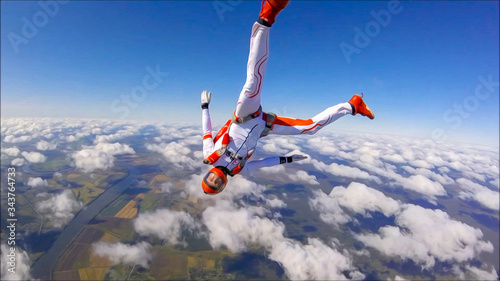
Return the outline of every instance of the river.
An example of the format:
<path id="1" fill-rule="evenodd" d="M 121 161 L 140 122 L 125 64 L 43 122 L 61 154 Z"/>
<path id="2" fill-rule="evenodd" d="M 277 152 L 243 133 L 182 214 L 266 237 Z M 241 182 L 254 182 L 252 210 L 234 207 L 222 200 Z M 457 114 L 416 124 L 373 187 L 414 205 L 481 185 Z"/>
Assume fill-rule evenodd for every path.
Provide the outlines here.
<path id="1" fill-rule="evenodd" d="M 133 182 L 140 172 L 136 167 L 128 164 L 121 164 L 120 166 L 128 170 L 129 174 L 128 176 L 107 189 L 97 198 L 78 212 L 75 216 L 62 231 L 54 242 L 50 249 L 41 256 L 32 267 L 31 273 L 34 278 L 44 280 L 52 280 L 52 274 L 55 264 L 67 248 L 90 221 L 107 206 L 122 194 Z"/>

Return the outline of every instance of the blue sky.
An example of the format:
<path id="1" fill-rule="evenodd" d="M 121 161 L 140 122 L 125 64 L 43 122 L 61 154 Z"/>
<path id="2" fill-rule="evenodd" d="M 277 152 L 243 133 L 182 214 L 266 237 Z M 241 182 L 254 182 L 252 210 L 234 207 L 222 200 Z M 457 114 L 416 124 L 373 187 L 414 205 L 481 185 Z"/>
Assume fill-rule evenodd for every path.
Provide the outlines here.
<path id="1" fill-rule="evenodd" d="M 412 136 L 450 142 L 455 141 L 499 146 L 499 5 L 497 1 L 379 1 L 293 1 L 279 17 L 271 32 L 271 47 L 262 99 L 264 109 L 289 117 L 310 118 L 328 106 L 347 101 L 354 93 L 365 92 L 365 100 L 375 113 L 375 120 L 348 116 L 331 125 L 328 129 Z M 214 124 L 222 124 L 231 115 L 244 82 L 251 26 L 258 16 L 260 1 L 221 1 L 183 1 L 63 1 L 1 1 L 1 117 L 50 117 L 121 118 L 157 121 L 198 123 L 200 119 L 199 96 L 202 89 L 213 91 L 211 110 Z M 147 89 L 134 99 L 131 93 L 143 85 L 143 79 L 151 72 L 160 72 L 156 80 L 149 80 Z M 346 56 L 345 46 L 356 48 L 356 52 Z M 357 30 L 361 30 L 368 40 L 360 40 Z"/>

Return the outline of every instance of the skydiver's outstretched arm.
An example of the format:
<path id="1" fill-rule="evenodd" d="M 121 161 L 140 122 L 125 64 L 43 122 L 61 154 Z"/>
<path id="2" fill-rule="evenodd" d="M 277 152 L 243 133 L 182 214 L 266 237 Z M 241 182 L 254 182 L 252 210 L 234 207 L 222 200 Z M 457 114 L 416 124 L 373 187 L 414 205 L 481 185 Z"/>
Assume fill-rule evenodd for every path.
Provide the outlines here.
<path id="1" fill-rule="evenodd" d="M 214 150 L 214 144 L 212 134 L 212 129 L 209 111 L 208 107 L 211 99 L 211 92 L 205 91 L 202 92 L 201 97 L 202 119 L 203 141 L 203 152 L 204 158 L 208 157 Z"/>
<path id="2" fill-rule="evenodd" d="M 252 174 L 252 172 L 258 169 L 265 167 L 269 167 L 277 165 L 282 164 L 290 163 L 302 160 L 307 158 L 306 156 L 300 155 L 292 155 L 294 156 L 278 157 L 279 156 L 274 157 L 270 157 L 259 160 L 258 160 L 247 162 L 243 169 L 241 170 L 240 174 L 245 175 L 247 176 Z"/>

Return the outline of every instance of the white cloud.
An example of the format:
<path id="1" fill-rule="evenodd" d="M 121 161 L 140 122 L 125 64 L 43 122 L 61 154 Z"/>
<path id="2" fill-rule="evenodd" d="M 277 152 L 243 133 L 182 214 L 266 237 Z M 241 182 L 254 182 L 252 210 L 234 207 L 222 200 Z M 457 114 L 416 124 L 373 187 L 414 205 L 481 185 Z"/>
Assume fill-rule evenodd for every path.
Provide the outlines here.
<path id="1" fill-rule="evenodd" d="M 97 169 L 105 170 L 108 168 L 113 166 L 114 162 L 114 157 L 104 152 L 99 150 L 89 149 L 83 149 L 72 154 L 72 158 L 74 159 L 74 163 L 76 167 L 82 169 L 84 172 L 89 173 Z"/>
<path id="2" fill-rule="evenodd" d="M 202 159 L 195 159 L 189 155 L 193 154 L 192 153 L 191 149 L 185 145 L 176 142 L 156 144 L 146 144 L 146 149 L 162 154 L 167 162 L 171 163 L 179 169 L 192 169 L 203 166 Z"/>
<path id="3" fill-rule="evenodd" d="M 500 189 L 500 178 L 497 178 L 495 179 L 488 182 L 493 186 L 497 188 L 495 189 Z"/>
<path id="4" fill-rule="evenodd" d="M 313 191 L 314 196 L 309 199 L 309 204 L 312 209 L 318 211 L 320 214 L 320 219 L 326 223 L 336 226 L 347 223 L 347 222 L 351 221 L 351 217 L 344 212 L 340 206 L 338 201 L 329 196 L 320 190 Z"/>
<path id="5" fill-rule="evenodd" d="M 2 258 L 1 269 L 1 280 L 33 280 L 33 278 L 30 274 L 31 261 L 26 251 L 14 246 L 8 246 L 1 242 L 1 254 Z M 11 249 L 12 248 L 16 251 L 12 252 L 15 255 L 13 260 L 11 260 Z"/>
<path id="6" fill-rule="evenodd" d="M 42 163 L 46 161 L 46 156 L 38 152 L 21 152 L 22 155 L 28 162 L 33 163 Z"/>
<path id="7" fill-rule="evenodd" d="M 21 166 L 25 165 L 26 163 L 25 159 L 21 158 L 15 158 L 17 159 L 13 159 L 11 162 L 11 165 L 20 167 Z"/>
<path id="8" fill-rule="evenodd" d="M 118 143 L 99 143 L 92 148 L 96 150 L 102 151 L 110 155 L 116 155 L 131 154 L 135 154 L 135 151 L 129 146 L 125 144 L 125 145 Z"/>
<path id="9" fill-rule="evenodd" d="M 493 267 L 489 270 L 479 268 L 467 265 L 466 268 L 466 272 L 471 273 L 474 275 L 473 279 L 480 280 L 491 280 L 493 281 L 498 280 L 499 276 L 497 272 Z M 473 278 L 466 278 L 470 280 Z"/>
<path id="10" fill-rule="evenodd" d="M 437 175 L 431 175 L 431 173 L 426 173 L 422 167 L 417 169 L 406 166 L 406 171 L 411 171 L 417 173 L 405 178 L 397 172 L 397 167 L 387 163 L 384 163 L 379 166 L 371 165 L 362 162 L 356 161 L 355 164 L 373 173 L 386 178 L 389 179 L 389 185 L 401 187 L 422 194 L 430 203 L 436 204 L 437 196 L 445 196 L 447 193 L 441 183 L 431 180 L 423 175 L 429 175 L 437 179 L 437 180 L 446 181 L 448 177 L 440 177 Z"/>
<path id="11" fill-rule="evenodd" d="M 380 158 L 383 160 L 399 164 L 405 163 L 406 162 L 404 158 L 401 155 L 397 154 L 389 154 L 385 153 L 380 156 Z"/>
<path id="12" fill-rule="evenodd" d="M 193 231 L 197 229 L 198 225 L 188 213 L 184 212 L 173 211 L 166 209 L 160 209 L 153 212 L 146 212 L 139 215 L 134 221 L 134 225 L 135 231 L 142 235 L 154 235 L 165 240 L 170 244 L 175 245 L 177 244 L 186 245 L 181 239 L 182 231 Z"/>
<path id="13" fill-rule="evenodd" d="M 352 220 L 350 215 L 346 214 L 342 208 L 346 208 L 356 213 L 362 214 L 364 216 L 369 216 L 368 211 L 377 211 L 381 212 L 388 217 L 393 215 L 399 212 L 401 204 L 400 202 L 386 196 L 381 192 L 360 183 L 353 182 L 346 188 L 339 186 L 333 188 L 329 195 L 325 194 L 320 190 L 313 191 L 314 197 L 309 199 L 309 206 L 320 213 L 320 219 L 326 223 L 336 226 L 346 223 Z"/>
<path id="14" fill-rule="evenodd" d="M 390 256 L 398 256 L 404 259 L 410 259 L 426 268 L 432 268 L 437 260 L 451 262 L 463 262 L 471 260 L 476 257 L 482 252 L 493 252 L 493 246 L 491 242 L 486 242 L 482 240 L 483 234 L 481 230 L 470 226 L 464 223 L 451 219 L 448 214 L 440 210 L 436 210 L 426 209 L 416 205 L 406 204 L 401 212 L 396 215 L 396 224 L 400 227 L 394 226 L 384 226 L 379 229 L 379 234 L 356 234 L 355 237 L 369 247 L 375 248 L 384 254 Z"/>
<path id="15" fill-rule="evenodd" d="M 96 145 L 91 147 L 87 147 L 83 149 L 72 154 L 73 161 L 76 167 L 81 169 L 87 173 L 91 172 L 97 169 L 105 170 L 113 166 L 115 158 L 112 156 L 116 155 L 131 154 L 135 154 L 135 152 L 130 146 L 118 143 L 99 143 Z"/>
<path id="16" fill-rule="evenodd" d="M 269 247 L 276 241 L 283 240 L 284 227 L 283 223 L 260 217 L 266 210 L 258 209 L 243 208 L 237 209 L 227 201 L 221 201 L 218 205 L 209 207 L 202 213 L 203 223 L 207 226 L 209 233 L 209 242 L 216 250 L 224 246 L 231 252 L 238 253 L 247 250 L 248 244 L 257 244 L 265 247 Z"/>
<path id="17" fill-rule="evenodd" d="M 299 152 L 305 148 L 312 157 L 298 163 L 303 165 L 275 166 L 261 171 L 279 174 L 272 179 L 284 182 L 298 182 L 304 184 L 318 184 L 316 177 L 298 169 L 304 167 L 334 175 L 320 182 L 336 181 L 336 177 L 343 177 L 366 183 L 370 181 L 415 192 L 434 203 L 448 192 L 456 199 L 473 200 L 493 211 L 498 211 L 499 170 L 498 151 L 452 144 L 434 144 L 428 141 L 388 136 L 336 132 L 333 136 L 318 135 L 305 137 L 270 136 L 260 141 L 259 151 L 273 154 Z M 183 212 L 167 215 L 180 229 L 170 228 L 165 223 L 156 229 L 152 222 L 143 225 L 146 235 L 162 235 L 172 244 L 182 244 L 186 231 L 200 232 L 194 225 L 200 225 L 208 214 L 214 218 L 206 218 L 209 241 L 216 247 L 227 247 L 235 251 L 243 251 L 252 245 L 265 248 L 268 258 L 281 263 L 289 279 L 344 279 L 342 272 L 351 271 L 350 278 L 362 278 L 362 274 L 352 267 L 351 256 L 344 250 L 338 250 L 344 241 L 333 244 L 312 237 L 304 244 L 286 237 L 285 227 L 276 208 L 286 207 L 283 193 L 277 196 L 266 194 L 265 178 L 253 183 L 241 176 L 230 178 L 226 190 L 218 196 L 203 195 L 200 184 L 204 173 L 188 176 L 180 196 L 211 212 L 204 214 L 202 222 Z M 360 235 L 373 242 L 366 248 L 373 252 L 375 248 L 388 256 L 410 259 L 428 269 L 437 261 L 446 261 L 458 266 L 465 279 L 489 279 L 497 274 L 494 268 L 486 266 L 481 253 L 493 251 L 492 243 L 485 242 L 481 230 L 452 219 L 443 211 L 422 209 L 396 201 L 376 190 L 359 183 L 353 183 L 346 187 L 336 187 L 328 194 L 313 189 L 313 196 L 309 201 L 314 216 L 320 216 L 321 220 L 338 225 L 351 220 L 351 211 L 370 217 L 370 212 L 378 211 L 395 218 L 396 225 L 384 226 L 375 233 L 364 232 Z M 142 125 L 127 121 L 95 120 L 50 119 L 3 120 L 1 129 L 4 142 L 32 142 L 39 149 L 54 147 L 67 149 L 78 167 L 84 170 L 107 169 L 115 164 L 115 155 L 135 152 L 129 145 L 112 143 L 126 137 L 140 137 L 144 144 L 151 143 L 147 149 L 161 153 L 176 168 L 207 171 L 209 167 L 202 164 L 200 128 L 155 124 L 146 128 Z M 82 147 L 81 151 L 71 151 L 77 144 L 65 145 L 63 141 L 72 141 L 83 138 L 90 142 L 95 134 L 94 146 Z M 2 149 L 2 156 L 19 157 L 19 148 Z M 173 191 L 173 184 L 169 182 L 160 186 L 164 192 Z M 159 211 L 150 213 L 152 220 L 163 221 Z M 483 264 L 480 268 L 470 265 L 472 256 Z M 17 157 L 11 164 L 24 165 L 27 161 Z M 41 178 L 32 180 L 32 185 L 45 184 Z M 288 200 L 295 200 L 295 196 L 289 196 Z M 87 156 L 79 154 L 87 152 Z"/>
<path id="18" fill-rule="evenodd" d="M 121 243 L 117 243 L 97 242 L 92 245 L 92 250 L 94 254 L 98 256 L 105 257 L 111 261 L 114 266 L 121 263 L 127 265 L 139 265 L 145 268 L 149 267 L 148 263 L 152 260 L 152 256 L 149 252 L 152 246 L 148 243 L 143 241 L 138 243 L 135 245 L 129 245 Z"/>
<path id="19" fill-rule="evenodd" d="M 320 185 L 315 176 L 311 175 L 304 171 L 300 170 L 293 172 L 289 169 L 285 168 L 285 165 L 274 165 L 276 166 L 267 167 L 258 171 L 259 172 L 252 173 L 252 175 L 259 175 L 259 174 L 263 175 L 272 176 L 273 180 L 284 182 L 302 183 L 306 184 L 315 185 Z"/>
<path id="20" fill-rule="evenodd" d="M 424 168 L 418 168 L 416 169 L 412 167 L 406 166 L 401 167 L 406 171 L 411 174 L 417 175 L 421 175 L 431 180 L 439 182 L 442 185 L 450 185 L 455 183 L 455 181 L 447 175 L 438 174 L 428 169 Z"/>
<path id="21" fill-rule="evenodd" d="M 106 135 L 97 135 L 94 142 L 96 144 L 100 143 L 113 142 L 117 141 L 121 139 L 139 134 L 140 129 L 144 126 L 140 125 L 127 125 L 122 127 L 124 128 L 112 134 Z"/>
<path id="22" fill-rule="evenodd" d="M 4 153 L 9 156 L 14 157 L 18 156 L 20 154 L 20 150 L 16 147 L 12 147 L 10 148 L 2 149 L 2 153 Z"/>
<path id="23" fill-rule="evenodd" d="M 356 234 L 355 237 L 369 247 L 374 248 L 389 256 L 398 256 L 404 259 L 410 259 L 426 268 L 432 268 L 437 260 L 451 262 L 465 262 L 473 259 L 482 252 L 493 252 L 493 246 L 490 242 L 482 241 L 483 235 L 481 230 L 450 218 L 447 213 L 440 210 L 426 209 L 416 205 L 402 203 L 391 198 L 376 190 L 359 183 L 352 183 L 346 188 L 340 186 L 333 188 L 329 196 L 320 191 L 314 191 L 314 197 L 309 200 L 312 208 L 320 212 L 320 218 L 329 224 L 338 225 L 349 221 L 350 217 L 345 214 L 342 208 L 346 208 L 357 213 L 367 216 L 366 211 L 379 211 L 388 216 L 395 216 L 396 226 L 385 226 L 380 228 L 378 234 Z"/>
<path id="24" fill-rule="evenodd" d="M 425 196 L 430 203 L 437 204 L 437 196 L 443 196 L 447 195 L 447 193 L 443 186 L 439 182 L 435 182 L 422 175 L 418 174 L 417 175 L 413 175 L 407 178 L 400 176 L 396 178 L 396 183 L 406 189 L 412 190 Z"/>
<path id="25" fill-rule="evenodd" d="M 17 137 L 13 135 L 8 135 L 4 138 L 4 142 L 11 143 L 20 143 L 27 142 L 32 140 L 32 137 L 27 135 Z"/>
<path id="26" fill-rule="evenodd" d="M 292 151 L 296 150 L 300 150 L 300 147 L 295 143 L 295 139 L 293 138 L 284 138 L 281 136 L 277 137 L 271 135 L 261 140 L 262 148 L 265 152 L 270 153 L 274 155 L 284 155 Z"/>
<path id="27" fill-rule="evenodd" d="M 70 143 L 75 141 L 78 140 L 74 135 L 68 135 L 70 136 L 65 136 L 61 138 L 65 141 L 65 142 Z"/>
<path id="28" fill-rule="evenodd" d="M 39 177 L 34 178 L 30 177 L 28 180 L 28 181 L 27 185 L 33 187 L 41 187 L 48 186 L 48 184 L 47 180 L 45 180 Z"/>
<path id="29" fill-rule="evenodd" d="M 302 170 L 299 170 L 294 173 L 287 174 L 291 181 L 296 183 L 300 182 L 309 184 L 314 185 L 319 185 L 319 182 L 317 181 L 315 176 L 311 175 L 310 175 L 306 172 Z"/>
<path id="30" fill-rule="evenodd" d="M 351 133 L 347 135 L 337 133 L 328 137 L 324 136 L 313 137 L 307 141 L 307 146 L 324 155 L 329 155 L 331 158 L 349 162 L 343 165 L 351 168 L 337 167 L 330 167 L 322 163 L 312 161 L 316 169 L 328 172 L 337 176 L 344 176 L 356 179 L 366 179 L 368 175 L 381 179 L 393 186 L 398 186 L 422 194 L 429 202 L 436 204 L 438 197 L 447 195 L 443 185 L 453 185 L 455 176 L 461 177 L 498 186 L 497 180 L 499 176 L 498 161 L 498 151 L 485 149 L 466 145 L 437 144 L 430 140 L 421 140 L 379 135 L 375 137 L 367 134 L 359 134 Z M 404 177 L 398 168 L 392 164 L 405 164 L 404 170 L 411 175 Z M 382 181 L 373 180 L 378 183 Z"/>
<path id="31" fill-rule="evenodd" d="M 267 198 L 266 203 L 266 205 L 270 207 L 271 208 L 286 208 L 287 206 L 287 204 L 283 201 L 277 198 L 273 198 L 271 199 Z"/>
<path id="32" fill-rule="evenodd" d="M 380 149 L 377 149 L 377 145 L 375 143 L 365 142 L 360 148 L 356 149 L 353 153 L 354 154 L 358 157 L 358 161 L 368 165 L 380 166 L 383 164 L 380 159 L 381 151 Z"/>
<path id="33" fill-rule="evenodd" d="M 44 140 L 40 140 L 36 145 L 36 148 L 39 150 L 45 151 L 46 150 L 52 150 L 56 149 L 57 145 L 56 143 L 50 143 Z"/>
<path id="34" fill-rule="evenodd" d="M 500 210 L 500 203 L 499 201 L 500 193 L 496 191 L 491 190 L 486 187 L 479 184 L 475 183 L 467 179 L 461 178 L 456 180 L 462 190 L 459 194 L 459 198 L 466 200 L 471 199 L 492 210 L 496 211 Z"/>
<path id="35" fill-rule="evenodd" d="M 381 184 L 380 178 L 373 176 L 366 172 L 361 170 L 358 168 L 346 166 L 341 164 L 333 163 L 329 165 L 315 159 L 312 159 L 311 162 L 314 166 L 317 169 L 324 172 L 327 172 L 335 176 L 346 177 L 354 179 L 364 179 L 374 181 Z"/>
<path id="36" fill-rule="evenodd" d="M 245 196 L 250 196 L 259 200 L 263 200 L 269 208 L 287 206 L 284 202 L 277 198 L 268 198 L 262 193 L 266 188 L 239 176 L 230 179 L 228 186 L 222 193 L 216 196 L 209 196 L 202 193 L 200 184 L 203 174 L 194 176 L 186 182 L 185 190 L 191 198 L 198 198 L 197 204 L 201 207 L 204 205 L 208 206 L 202 214 L 202 221 L 208 231 L 207 236 L 211 245 L 215 250 L 224 247 L 233 252 L 238 253 L 247 250 L 250 245 L 263 247 L 269 251 L 271 259 L 281 263 L 287 272 L 287 276 L 292 279 L 303 274 L 314 277 L 331 276 L 352 267 L 346 267 L 345 263 L 331 264 L 326 268 L 327 262 L 351 260 L 348 256 L 343 258 L 341 253 L 323 244 L 318 240 L 305 245 L 284 236 L 285 227 L 283 223 L 269 217 L 280 218 L 263 207 L 248 206 L 246 202 L 239 200 Z M 316 263 L 322 265 L 316 268 L 318 272 L 311 272 L 305 267 L 293 268 L 295 261 L 300 261 L 300 256 L 304 251 L 311 254 L 308 259 L 312 264 L 317 258 Z M 282 245 L 286 240 L 304 250 L 300 251 L 287 250 Z M 314 254 L 315 252 L 326 253 L 338 253 L 323 263 L 324 257 Z M 358 279 L 364 276 L 354 269 L 351 273 L 352 278 Z M 238 207 L 239 203 L 243 205 L 243 208 Z"/>
<path id="37" fill-rule="evenodd" d="M 209 242 L 216 250 L 224 246 L 231 252 L 238 253 L 246 250 L 251 245 L 260 245 L 269 251 L 269 258 L 280 263 L 285 270 L 288 278 L 294 280 L 317 279 L 331 279 L 346 278 L 341 272 L 351 271 L 348 277 L 355 279 L 363 279 L 365 275 L 354 269 L 349 255 L 346 251 L 342 253 L 326 245 L 317 239 L 309 239 L 308 244 L 304 245 L 297 241 L 284 237 L 285 225 L 281 222 L 264 217 L 268 211 L 259 207 L 238 208 L 232 203 L 225 201 L 218 201 L 217 205 L 209 207 L 203 212 L 203 221 L 209 232 Z"/>
<path id="38" fill-rule="evenodd" d="M 271 153 L 279 155 L 283 155 L 289 152 L 288 150 L 280 148 L 277 144 L 272 142 L 267 142 L 269 143 L 265 143 L 262 147 L 263 150 L 268 153 Z"/>
<path id="39" fill-rule="evenodd" d="M 349 256 L 345 251 L 343 254 L 325 244 L 319 240 L 314 238 L 308 238 L 308 244 L 304 245 L 295 241 L 289 240 L 285 240 L 275 243 L 269 256 L 269 258 L 280 263 L 285 270 L 288 278 L 292 280 L 332 280 L 348 279 L 362 280 L 366 276 L 355 269 Z M 342 273 L 345 271 L 351 271 L 347 277 Z"/>
<path id="40" fill-rule="evenodd" d="M 386 196 L 381 192 L 372 188 L 370 188 L 363 184 L 354 182 L 346 188 L 339 186 L 333 188 L 329 196 L 334 200 L 338 202 L 340 206 L 347 208 L 355 212 L 367 216 L 366 211 L 377 211 L 382 212 L 385 216 L 390 217 L 399 211 L 400 205 L 401 203 L 391 198 Z"/>
<path id="41" fill-rule="evenodd" d="M 324 136 L 316 135 L 318 136 L 312 136 L 307 140 L 307 144 L 306 146 L 318 152 L 322 155 L 337 155 L 339 151 L 339 150 L 336 146 L 335 148 L 335 143 L 331 141 L 331 138 Z"/>
<path id="42" fill-rule="evenodd" d="M 37 207 L 38 212 L 44 215 L 45 218 L 52 222 L 55 228 L 60 228 L 67 224 L 73 218 L 75 213 L 81 209 L 83 205 L 81 202 L 77 201 L 72 191 L 70 190 L 65 190 L 61 193 L 56 195 L 51 195 L 48 199 L 38 202 Z M 39 195 L 43 197 L 49 195 L 45 193 Z"/>
<path id="43" fill-rule="evenodd" d="M 417 160 L 413 160 L 407 163 L 410 164 L 412 166 L 419 168 L 423 168 L 430 169 L 434 168 L 434 165 L 431 164 L 424 160 L 418 159 Z"/>
<path id="44" fill-rule="evenodd" d="M 160 185 L 161 192 L 162 191 L 164 193 L 170 193 L 173 188 L 174 188 L 174 184 L 171 182 L 165 182 Z"/>

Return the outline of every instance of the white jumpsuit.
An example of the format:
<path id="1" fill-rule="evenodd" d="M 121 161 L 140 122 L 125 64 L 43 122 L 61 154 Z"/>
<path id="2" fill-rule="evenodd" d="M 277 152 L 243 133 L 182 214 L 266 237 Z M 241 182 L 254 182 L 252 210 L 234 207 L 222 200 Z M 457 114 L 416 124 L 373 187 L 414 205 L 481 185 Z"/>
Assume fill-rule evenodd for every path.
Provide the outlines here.
<path id="1" fill-rule="evenodd" d="M 269 28 L 256 22 L 253 26 L 250 44 L 250 50 L 247 68 L 247 77 L 246 82 L 240 94 L 234 115 L 238 117 L 246 117 L 258 111 L 261 105 L 260 96 L 269 53 Z M 266 122 L 261 115 L 244 123 L 232 123 L 229 128 L 229 143 L 225 152 L 213 165 L 225 167 L 231 171 L 240 163 L 241 159 L 251 156 L 265 127 Z M 269 134 L 288 135 L 313 134 L 325 126 L 347 114 L 352 114 L 352 106 L 346 102 L 328 108 L 310 119 L 295 119 L 277 116 L 273 126 Z M 202 109 L 203 149 L 204 159 L 222 147 L 222 136 L 215 144 L 213 140 L 209 109 Z M 260 160 L 246 162 L 240 174 L 250 174 L 254 169 L 280 164 L 280 157 L 271 157 Z"/>

